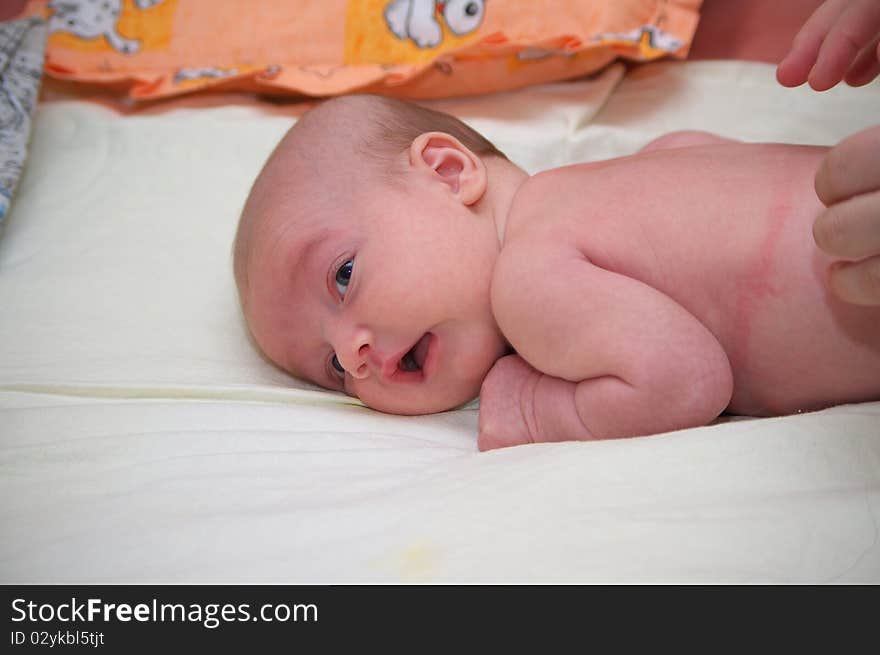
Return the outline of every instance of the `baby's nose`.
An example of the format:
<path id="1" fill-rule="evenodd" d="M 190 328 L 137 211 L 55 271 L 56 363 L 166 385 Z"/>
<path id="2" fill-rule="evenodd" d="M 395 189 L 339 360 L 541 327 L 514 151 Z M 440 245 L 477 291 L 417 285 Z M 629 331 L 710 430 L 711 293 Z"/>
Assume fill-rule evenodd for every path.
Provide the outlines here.
<path id="1" fill-rule="evenodd" d="M 355 379 L 364 379 L 370 375 L 370 366 L 372 335 L 368 330 L 359 328 L 354 330 L 347 339 L 347 343 L 337 350 L 337 356 L 343 368 Z"/>

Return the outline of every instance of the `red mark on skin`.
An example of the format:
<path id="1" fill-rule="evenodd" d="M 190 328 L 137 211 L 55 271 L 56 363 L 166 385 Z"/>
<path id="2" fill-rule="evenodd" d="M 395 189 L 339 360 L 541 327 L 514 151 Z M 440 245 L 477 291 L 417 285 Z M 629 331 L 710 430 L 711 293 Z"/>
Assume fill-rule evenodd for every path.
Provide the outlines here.
<path id="1" fill-rule="evenodd" d="M 777 198 L 769 210 L 767 217 L 767 229 L 762 243 L 749 272 L 740 283 L 740 289 L 735 302 L 735 314 L 733 318 L 731 361 L 736 362 L 735 367 L 749 369 L 750 349 L 754 316 L 768 297 L 777 296 L 779 289 L 772 274 L 774 267 L 776 253 L 786 222 L 792 211 L 792 207 L 787 194 L 785 198 Z"/>

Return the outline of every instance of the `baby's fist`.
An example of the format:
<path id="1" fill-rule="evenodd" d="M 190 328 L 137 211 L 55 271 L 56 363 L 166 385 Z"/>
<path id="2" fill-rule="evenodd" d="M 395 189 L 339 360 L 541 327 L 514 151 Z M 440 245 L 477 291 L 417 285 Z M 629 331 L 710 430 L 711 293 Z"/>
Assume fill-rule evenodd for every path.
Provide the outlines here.
<path id="1" fill-rule="evenodd" d="M 536 427 L 534 423 L 534 389 L 543 375 L 517 355 L 509 355 L 498 360 L 483 381 L 480 397 L 478 448 L 482 451 L 535 442 Z"/>

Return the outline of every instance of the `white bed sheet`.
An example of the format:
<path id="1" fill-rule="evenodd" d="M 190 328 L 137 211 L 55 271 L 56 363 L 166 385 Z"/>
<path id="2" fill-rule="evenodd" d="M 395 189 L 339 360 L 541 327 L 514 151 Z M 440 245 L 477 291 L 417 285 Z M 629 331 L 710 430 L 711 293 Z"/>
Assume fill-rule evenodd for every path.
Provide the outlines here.
<path id="1" fill-rule="evenodd" d="M 354 401 L 292 380 L 263 361 L 249 343 L 236 303 L 230 268 L 230 246 L 238 212 L 262 161 L 293 120 L 273 110 L 243 105 L 123 117 L 94 104 L 72 101 L 43 104 L 36 118 L 31 154 L 0 250 L 0 582 L 275 582 L 302 583 L 391 582 L 880 582 L 880 402 L 776 419 L 738 421 L 660 436 L 611 442 L 548 444 L 477 454 L 475 407 L 428 417 L 394 417 L 371 412 Z M 704 129 L 743 139 L 829 144 L 878 120 L 880 86 L 823 93 L 778 88 L 770 66 L 727 62 L 651 64 L 624 75 L 620 65 L 589 81 L 549 85 L 490 97 L 432 103 L 465 118 L 529 170 L 626 154 L 673 129 Z"/>

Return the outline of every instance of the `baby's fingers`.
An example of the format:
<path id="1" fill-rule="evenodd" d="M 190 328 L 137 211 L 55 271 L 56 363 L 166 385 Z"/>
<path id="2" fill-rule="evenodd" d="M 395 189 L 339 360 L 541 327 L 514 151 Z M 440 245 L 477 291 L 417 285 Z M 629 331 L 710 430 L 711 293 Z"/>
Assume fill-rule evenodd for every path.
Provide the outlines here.
<path id="1" fill-rule="evenodd" d="M 816 62 L 809 74 L 808 79 L 810 86 L 817 91 L 828 90 L 842 80 L 859 55 L 874 39 L 880 29 L 880 3 L 875 0 L 856 0 L 840 14 L 839 19 L 822 42 Z"/>
<path id="2" fill-rule="evenodd" d="M 806 22 L 795 37 L 790 51 L 777 68 L 777 79 L 782 86 L 795 87 L 807 81 L 809 74 L 817 60 L 823 42 L 840 16 L 845 11 L 848 0 L 828 0 L 818 7 Z"/>
<path id="3" fill-rule="evenodd" d="M 880 126 L 876 126 L 857 133 L 847 138 L 830 150 L 821 163 L 815 179 L 815 190 L 820 200 L 827 206 L 831 205 L 858 195 L 880 190 Z"/>
<path id="4" fill-rule="evenodd" d="M 829 285 L 835 295 L 847 302 L 860 305 L 880 305 L 880 255 L 857 262 L 837 262 L 831 266 L 829 273 Z"/>

